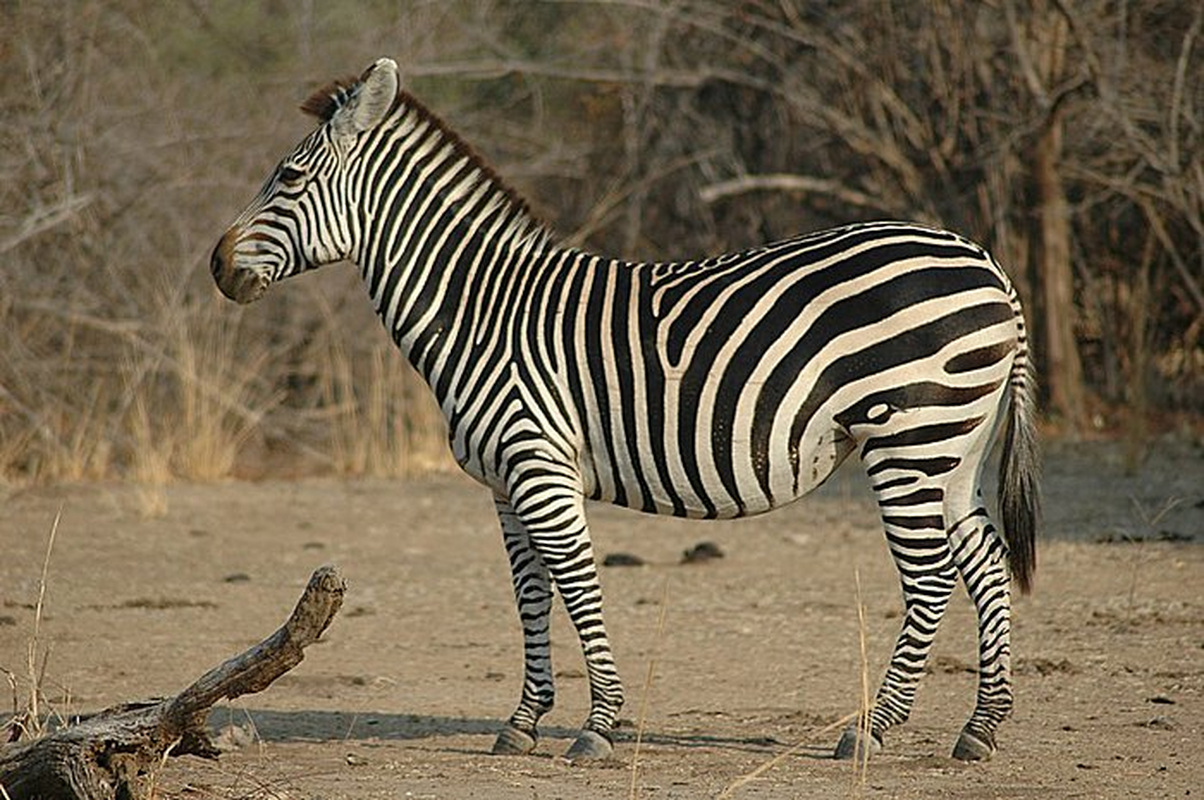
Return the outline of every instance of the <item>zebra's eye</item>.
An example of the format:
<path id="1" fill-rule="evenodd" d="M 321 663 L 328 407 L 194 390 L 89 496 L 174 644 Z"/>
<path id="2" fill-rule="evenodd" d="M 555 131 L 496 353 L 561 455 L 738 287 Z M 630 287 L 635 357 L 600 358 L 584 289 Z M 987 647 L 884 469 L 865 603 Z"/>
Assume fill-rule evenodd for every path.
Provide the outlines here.
<path id="1" fill-rule="evenodd" d="M 281 166 L 279 173 L 279 178 L 281 182 L 287 185 L 295 185 L 301 182 L 305 176 L 304 172 L 292 166 Z"/>

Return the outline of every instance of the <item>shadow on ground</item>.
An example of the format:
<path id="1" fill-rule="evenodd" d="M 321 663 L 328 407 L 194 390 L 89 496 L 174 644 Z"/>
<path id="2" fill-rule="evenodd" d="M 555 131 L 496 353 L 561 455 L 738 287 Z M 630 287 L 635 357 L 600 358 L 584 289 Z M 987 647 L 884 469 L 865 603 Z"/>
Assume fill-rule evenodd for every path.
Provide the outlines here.
<path id="1" fill-rule="evenodd" d="M 215 735 L 228 726 L 248 727 L 248 720 L 258 738 L 265 742 L 394 740 L 415 740 L 466 735 L 486 737 L 482 749 L 488 749 L 503 725 L 500 721 L 470 718 L 366 712 L 356 713 L 302 710 L 296 711 L 220 708 L 211 713 L 209 724 Z M 644 731 L 640 739 L 643 744 L 686 747 L 702 747 L 772 754 L 792 744 L 773 737 L 730 737 L 701 734 L 681 734 Z M 553 726 L 540 726 L 540 739 L 563 741 L 566 746 L 579 734 L 577 729 Z M 831 758 L 831 748 L 815 746 L 799 748 L 797 754 L 804 757 Z M 625 727 L 615 732 L 615 742 L 628 743 L 636 740 L 635 730 Z"/>

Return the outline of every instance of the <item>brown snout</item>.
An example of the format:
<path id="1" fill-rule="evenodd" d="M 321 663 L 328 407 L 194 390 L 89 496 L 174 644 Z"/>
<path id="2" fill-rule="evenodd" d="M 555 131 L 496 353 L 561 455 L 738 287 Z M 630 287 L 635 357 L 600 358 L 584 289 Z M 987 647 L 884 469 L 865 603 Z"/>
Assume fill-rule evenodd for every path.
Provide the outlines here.
<path id="1" fill-rule="evenodd" d="M 231 228 L 219 241 L 211 256 L 211 272 L 220 291 L 229 299 L 242 304 L 252 303 L 262 297 L 268 286 L 268 279 L 249 269 L 234 266 L 234 249 L 237 239 L 237 231 Z"/>

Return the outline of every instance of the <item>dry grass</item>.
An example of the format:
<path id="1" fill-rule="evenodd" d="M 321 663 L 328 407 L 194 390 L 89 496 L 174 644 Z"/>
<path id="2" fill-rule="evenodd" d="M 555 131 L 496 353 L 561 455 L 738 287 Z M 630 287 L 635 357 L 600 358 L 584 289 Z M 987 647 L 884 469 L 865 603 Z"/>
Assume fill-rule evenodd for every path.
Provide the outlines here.
<path id="1" fill-rule="evenodd" d="M 176 328 L 173 343 L 176 399 L 170 406 L 176 410 L 176 419 L 168 419 L 162 440 L 172 446 L 174 473 L 180 477 L 199 480 L 213 480 L 231 475 L 240 450 L 253 434 L 264 415 L 280 401 L 280 395 L 265 387 L 261 378 L 270 362 L 270 354 L 263 346 L 236 336 L 229 323 L 213 309 L 198 314 L 196 320 Z"/>
<path id="2" fill-rule="evenodd" d="M 357 363 L 344 344 L 333 340 L 318 356 L 321 393 L 329 425 L 330 453 L 335 470 L 341 473 L 387 477 L 398 477 L 448 467 L 451 463 L 446 444 L 446 424 L 431 395 L 395 349 L 383 343 L 373 348 Z"/>
<path id="3" fill-rule="evenodd" d="M 30 738 L 40 737 L 44 731 L 41 702 L 46 667 L 49 659 L 49 649 L 42 653 L 40 635 L 44 609 L 50 562 L 62 514 L 61 505 L 51 525 L 42 569 L 39 579 L 37 600 L 35 604 L 34 625 L 27 647 L 27 679 L 29 683 L 27 714 L 28 726 L 26 731 Z M 39 667 L 39 655 L 42 661 Z"/>
<path id="4" fill-rule="evenodd" d="M 871 712 L 872 708 L 867 649 L 867 628 L 859 568 L 854 570 L 858 624 L 859 668 L 859 690 L 858 737 L 864 746 L 860 747 L 852 760 L 852 779 L 851 796 L 860 796 L 864 794 L 870 754 L 871 728 Z"/>
<path id="5" fill-rule="evenodd" d="M 825 738 L 838 731 L 843 731 L 849 723 L 857 722 L 862 740 L 868 743 L 870 734 L 869 726 L 871 703 L 868 656 L 867 651 L 867 626 L 859 570 L 854 568 L 858 625 L 859 666 L 858 710 L 839 719 L 774 756 L 733 781 L 717 796 L 717 800 L 734 797 L 738 791 L 788 758 L 816 745 L 817 741 L 823 746 L 831 743 Z M 851 778 L 849 798 L 865 797 L 868 771 L 869 747 L 863 747 L 857 757 L 850 760 Z"/>
<path id="6" fill-rule="evenodd" d="M 639 756 L 645 728 L 647 708 L 660 648 L 663 640 L 669 595 L 669 575 L 665 576 L 662 586 L 656 633 L 652 652 L 650 656 L 644 684 L 641 693 L 637 718 L 636 737 L 633 750 L 631 766 L 631 779 L 629 791 L 629 800 L 636 800 L 639 796 Z"/>
<path id="7" fill-rule="evenodd" d="M 1181 498 L 1167 496 L 1156 510 L 1152 510 L 1135 497 L 1130 495 L 1130 500 L 1134 517 L 1138 522 L 1138 530 L 1134 535 L 1136 551 L 1131 558 L 1132 564 L 1126 604 L 1127 609 L 1131 614 L 1136 607 L 1136 598 L 1141 567 L 1154 557 L 1147 551 L 1147 543 L 1156 540 L 1159 534 L 1158 525 L 1166 515 L 1181 503 Z"/>
<path id="8" fill-rule="evenodd" d="M 62 722 L 65 716 L 53 710 L 46 701 L 44 689 L 50 654 L 49 648 L 43 646 L 41 631 L 45 608 L 50 564 L 62 514 L 61 505 L 50 526 L 34 609 L 33 627 L 27 640 L 25 670 L 24 676 L 19 677 L 13 672 L 3 669 L 12 692 L 13 704 L 13 718 L 2 730 L 11 728 L 13 740 L 40 738 L 45 732 L 49 719 L 52 714 Z M 25 700 L 21 699 L 23 681 Z"/>
<path id="9" fill-rule="evenodd" d="M 233 472 L 241 451 L 257 432 L 260 421 L 279 401 L 279 394 L 266 385 L 262 377 L 270 355 L 261 345 L 242 350 L 236 325 L 218 319 L 214 310 L 204 309 L 194 312 L 183 310 L 164 325 L 170 329 L 160 347 L 149 348 L 139 340 L 128 344 L 123 372 L 124 384 L 119 406 L 125 411 L 114 434 L 127 443 L 126 476 L 137 485 L 140 510 L 145 516 L 160 516 L 168 511 L 164 487 L 177 479 L 210 481 L 227 477 Z M 114 435 L 113 431 L 97 430 L 96 436 Z"/>
<path id="10" fill-rule="evenodd" d="M 131 477 L 137 487 L 136 495 L 139 512 L 145 517 L 152 518 L 165 516 L 169 508 L 164 487 L 171 479 L 171 454 L 160 447 L 155 432 L 155 428 L 144 397 L 134 396 L 130 410 L 130 433 L 133 450 L 131 461 Z"/>
<path id="11" fill-rule="evenodd" d="M 844 728 L 848 724 L 858 718 L 858 712 L 853 712 L 839 719 L 805 739 L 801 740 L 787 749 L 764 762 L 752 771 L 740 776 L 732 782 L 717 796 L 717 800 L 723 800 L 734 796 L 739 789 L 775 767 L 783 761 L 815 745 L 816 741 Z"/>

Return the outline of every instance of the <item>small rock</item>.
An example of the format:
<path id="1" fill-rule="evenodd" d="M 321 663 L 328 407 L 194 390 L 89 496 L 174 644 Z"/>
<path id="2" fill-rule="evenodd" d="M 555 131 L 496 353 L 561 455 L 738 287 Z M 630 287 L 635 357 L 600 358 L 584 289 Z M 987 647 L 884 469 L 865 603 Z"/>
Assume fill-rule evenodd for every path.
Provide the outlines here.
<path id="1" fill-rule="evenodd" d="M 725 557 L 722 551 L 714 542 L 704 541 L 683 552 L 681 564 L 701 563 L 707 561 Z"/>
<path id="2" fill-rule="evenodd" d="M 1156 730 L 1174 730 L 1177 726 L 1175 722 L 1169 718 L 1164 716 L 1157 716 L 1139 725 L 1143 727 Z"/>
<path id="3" fill-rule="evenodd" d="M 619 567 L 642 566 L 646 563 L 644 559 L 639 556 L 629 553 L 617 552 L 608 554 L 603 558 L 602 567 Z"/>
<path id="4" fill-rule="evenodd" d="M 229 583 L 238 583 L 249 582 L 251 579 L 248 574 L 240 572 L 227 575 L 223 579 L 224 582 Z"/>

